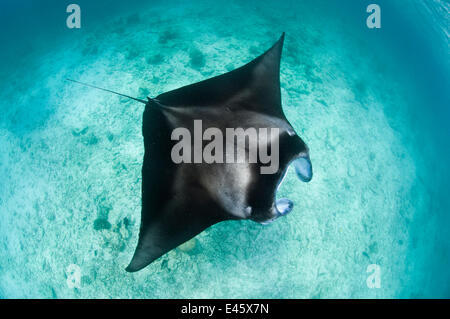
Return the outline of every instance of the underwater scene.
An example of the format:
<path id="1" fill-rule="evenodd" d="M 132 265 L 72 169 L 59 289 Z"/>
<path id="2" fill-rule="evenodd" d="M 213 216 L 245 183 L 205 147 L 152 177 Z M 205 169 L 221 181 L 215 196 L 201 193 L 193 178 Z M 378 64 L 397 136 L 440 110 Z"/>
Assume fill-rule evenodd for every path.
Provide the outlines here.
<path id="1" fill-rule="evenodd" d="M 0 4 L 0 288 L 1 298 L 450 298 L 450 191 L 450 3 L 446 0 L 347 0 L 271 0 L 111 1 L 3 0 Z M 212 226 L 135 273 L 125 272 L 138 242 L 141 218 L 141 195 L 144 148 L 142 132 L 144 104 L 68 81 L 72 79 L 143 99 L 231 71 L 261 55 L 286 32 L 280 68 L 282 109 L 290 124 L 308 146 L 315 177 L 308 183 L 302 183 L 290 167 L 275 197 L 291 199 L 294 205 L 292 212 L 265 226 L 250 220 L 223 221 Z M 75 2 L 81 9 L 81 28 L 68 28 L 66 7 Z M 381 8 L 381 26 L 369 29 L 367 7 L 374 2 Z M 188 217 L 178 223 L 190 223 Z"/>

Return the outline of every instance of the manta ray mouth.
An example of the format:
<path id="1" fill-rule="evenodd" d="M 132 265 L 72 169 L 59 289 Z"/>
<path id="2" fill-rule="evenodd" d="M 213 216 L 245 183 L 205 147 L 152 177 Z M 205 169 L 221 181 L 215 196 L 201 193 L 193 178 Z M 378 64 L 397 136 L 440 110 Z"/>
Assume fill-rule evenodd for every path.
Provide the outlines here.
<path id="1" fill-rule="evenodd" d="M 312 165 L 308 154 L 297 158 L 290 163 L 284 172 L 278 184 L 277 190 L 280 187 L 286 175 L 287 171 L 290 166 L 293 166 L 299 179 L 303 182 L 307 182 L 311 181 L 313 173 L 312 172 Z M 283 198 L 275 200 L 274 207 L 276 211 L 276 215 L 272 218 L 268 220 L 260 223 L 266 225 L 271 223 L 280 217 L 288 214 L 293 210 L 294 204 L 290 199 L 286 198 Z"/>

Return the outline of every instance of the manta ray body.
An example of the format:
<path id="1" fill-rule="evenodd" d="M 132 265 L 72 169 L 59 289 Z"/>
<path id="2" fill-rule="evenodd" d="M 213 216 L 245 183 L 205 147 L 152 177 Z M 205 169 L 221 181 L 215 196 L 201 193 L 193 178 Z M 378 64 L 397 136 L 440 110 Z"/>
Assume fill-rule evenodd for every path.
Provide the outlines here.
<path id="1" fill-rule="evenodd" d="M 136 250 L 129 265 L 126 270 L 130 272 L 139 271 L 161 256 L 192 238 L 209 227 L 222 221 L 248 219 L 264 224 L 288 213 L 293 209 L 293 203 L 288 199 L 276 199 L 276 192 L 289 166 L 293 165 L 299 178 L 306 183 L 312 179 L 312 169 L 308 147 L 295 132 L 283 113 L 281 102 L 280 79 L 280 65 L 284 36 L 284 32 L 279 40 L 267 51 L 247 64 L 230 72 L 167 92 L 146 101 L 133 98 L 145 104 L 142 130 L 145 149 L 142 170 L 142 206 L 140 232 Z M 174 163 L 171 157 L 171 151 L 175 143 L 170 137 L 176 127 L 185 127 L 194 135 L 194 120 L 202 120 L 204 128 L 213 127 L 223 130 L 227 128 L 279 128 L 279 168 L 274 174 L 260 174 L 261 162 L 251 163 Z"/>

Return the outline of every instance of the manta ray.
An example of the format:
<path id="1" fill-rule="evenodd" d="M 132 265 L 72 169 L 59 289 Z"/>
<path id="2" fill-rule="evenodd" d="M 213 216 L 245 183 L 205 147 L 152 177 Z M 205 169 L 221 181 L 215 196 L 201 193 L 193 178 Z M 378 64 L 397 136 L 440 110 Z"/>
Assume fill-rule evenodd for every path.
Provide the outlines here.
<path id="1" fill-rule="evenodd" d="M 280 63 L 285 34 L 283 33 L 277 42 L 267 51 L 250 62 L 230 72 L 192 84 L 143 100 L 90 85 L 89 86 L 130 98 L 145 104 L 142 132 L 145 150 L 142 168 L 142 205 L 140 230 L 136 250 L 126 271 L 133 272 L 139 271 L 163 255 L 194 237 L 211 226 L 222 221 L 249 219 L 264 225 L 292 211 L 294 203 L 287 198 L 277 199 L 276 192 L 290 165 L 294 166 L 297 175 L 304 183 L 312 179 L 312 167 L 309 154 L 309 149 L 288 121 L 282 110 L 280 82 Z M 261 174 L 260 168 L 264 164 L 259 160 L 255 163 L 176 163 L 172 160 L 171 152 L 175 142 L 172 138 L 173 129 L 183 127 L 194 133 L 194 120 L 202 120 L 205 127 L 213 127 L 225 130 L 230 127 L 240 127 L 245 129 L 251 127 L 278 128 L 279 166 L 274 174 Z"/>

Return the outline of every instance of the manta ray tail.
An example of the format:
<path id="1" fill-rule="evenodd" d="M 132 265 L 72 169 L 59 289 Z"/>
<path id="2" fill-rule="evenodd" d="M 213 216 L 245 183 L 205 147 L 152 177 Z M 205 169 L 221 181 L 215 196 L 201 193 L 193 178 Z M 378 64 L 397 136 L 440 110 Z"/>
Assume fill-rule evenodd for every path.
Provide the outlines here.
<path id="1" fill-rule="evenodd" d="M 107 89 L 99 87 L 89 84 L 85 83 L 70 79 L 65 79 L 68 81 L 72 82 L 86 86 L 100 90 L 118 95 L 124 97 L 137 101 L 144 104 L 147 104 L 147 101 L 133 97 L 123 94 Z"/>

